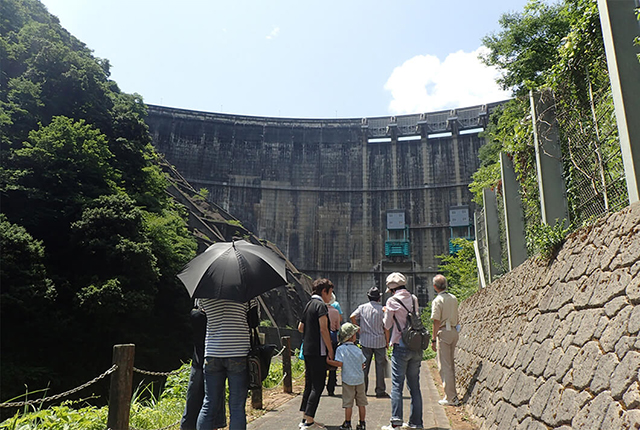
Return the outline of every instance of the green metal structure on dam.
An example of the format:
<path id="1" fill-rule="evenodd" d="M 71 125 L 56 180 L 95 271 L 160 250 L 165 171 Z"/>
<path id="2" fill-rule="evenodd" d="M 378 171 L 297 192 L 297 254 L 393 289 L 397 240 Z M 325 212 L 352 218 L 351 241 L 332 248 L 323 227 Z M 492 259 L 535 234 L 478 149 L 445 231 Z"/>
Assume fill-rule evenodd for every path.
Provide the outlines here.
<path id="1" fill-rule="evenodd" d="M 436 256 L 449 253 L 451 237 L 473 237 L 473 204 L 468 186 L 479 164 L 477 153 L 485 140 L 478 135 L 485 128 L 489 115 L 500 103 L 423 114 L 350 119 L 298 119 L 259 117 L 201 112 L 150 105 L 147 120 L 155 147 L 196 189 L 207 188 L 208 198 L 241 220 L 244 227 L 278 246 L 299 270 L 313 277 L 328 277 L 335 283 L 337 297 L 346 313 L 366 300 L 366 291 L 376 282 L 382 287 L 389 271 L 400 270 L 408 276 L 409 286 L 418 296 L 422 306 L 432 297 L 431 282 L 439 263 Z"/>

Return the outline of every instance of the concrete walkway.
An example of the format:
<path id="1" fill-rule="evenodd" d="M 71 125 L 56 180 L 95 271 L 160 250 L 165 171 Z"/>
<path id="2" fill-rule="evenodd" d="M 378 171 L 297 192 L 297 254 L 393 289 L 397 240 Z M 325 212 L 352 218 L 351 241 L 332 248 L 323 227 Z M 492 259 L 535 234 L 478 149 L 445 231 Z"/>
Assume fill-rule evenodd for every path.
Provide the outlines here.
<path id="1" fill-rule="evenodd" d="M 450 430 L 451 428 L 443 406 L 437 404 L 440 397 L 425 361 L 421 366 L 421 391 L 423 399 L 423 421 L 425 430 Z M 269 411 L 264 415 L 248 424 L 248 430 L 297 430 L 302 416 L 299 410 L 301 399 L 299 395 L 273 411 Z M 326 426 L 328 430 L 337 430 L 344 420 L 344 411 L 342 407 L 341 392 L 341 386 L 337 386 L 335 398 L 328 396 L 325 388 L 315 419 Z M 369 394 L 366 415 L 367 430 L 379 430 L 383 425 L 388 425 L 391 414 L 391 404 L 390 399 L 379 399 Z M 410 397 L 405 383 L 403 409 L 405 422 L 408 421 L 410 406 Z M 358 413 L 355 404 L 352 419 L 352 426 L 354 430 L 358 422 Z M 388 393 L 391 388 L 391 383 L 388 377 L 386 381 Z M 370 382 L 375 384 L 375 376 L 372 370 Z M 373 391 L 372 386 L 369 391 Z"/>

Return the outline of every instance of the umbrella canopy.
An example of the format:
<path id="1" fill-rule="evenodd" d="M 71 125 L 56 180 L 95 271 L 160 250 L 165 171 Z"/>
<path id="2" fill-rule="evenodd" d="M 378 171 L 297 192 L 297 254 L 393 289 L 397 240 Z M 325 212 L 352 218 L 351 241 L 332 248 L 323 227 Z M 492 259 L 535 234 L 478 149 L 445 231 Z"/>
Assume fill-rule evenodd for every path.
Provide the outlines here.
<path id="1" fill-rule="evenodd" d="M 213 298 L 233 300 L 239 302 L 245 302 L 256 296 L 273 288 L 287 284 L 285 262 L 283 258 L 267 247 L 251 244 L 244 240 L 215 243 L 188 263 L 184 269 L 177 275 L 193 298 Z"/>

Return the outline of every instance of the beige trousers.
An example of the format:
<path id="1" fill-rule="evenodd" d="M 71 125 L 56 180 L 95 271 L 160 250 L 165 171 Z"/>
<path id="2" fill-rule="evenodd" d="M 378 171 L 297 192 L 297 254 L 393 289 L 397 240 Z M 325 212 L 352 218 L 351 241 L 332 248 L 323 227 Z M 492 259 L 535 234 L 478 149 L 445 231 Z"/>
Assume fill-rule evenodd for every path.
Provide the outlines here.
<path id="1" fill-rule="evenodd" d="M 458 333 L 454 328 L 451 330 L 440 330 L 437 336 L 437 361 L 440 375 L 443 382 L 446 400 L 451 402 L 457 397 L 455 373 L 454 354 L 456 345 L 458 341 Z"/>

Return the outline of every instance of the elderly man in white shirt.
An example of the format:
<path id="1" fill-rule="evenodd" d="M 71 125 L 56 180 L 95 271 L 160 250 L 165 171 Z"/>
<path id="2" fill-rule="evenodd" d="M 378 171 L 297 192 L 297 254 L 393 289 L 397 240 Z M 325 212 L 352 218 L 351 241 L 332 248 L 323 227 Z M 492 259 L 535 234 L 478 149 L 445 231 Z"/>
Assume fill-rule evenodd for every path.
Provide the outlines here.
<path id="1" fill-rule="evenodd" d="M 446 397 L 438 402 L 442 405 L 449 406 L 456 406 L 460 404 L 457 394 L 456 388 L 454 354 L 456 345 L 458 341 L 458 302 L 456 297 L 446 291 L 447 287 L 447 283 L 446 278 L 442 275 L 436 275 L 433 281 L 433 285 L 437 295 L 432 304 L 433 336 L 432 349 L 437 352 L 437 361 Z"/>

